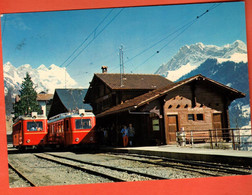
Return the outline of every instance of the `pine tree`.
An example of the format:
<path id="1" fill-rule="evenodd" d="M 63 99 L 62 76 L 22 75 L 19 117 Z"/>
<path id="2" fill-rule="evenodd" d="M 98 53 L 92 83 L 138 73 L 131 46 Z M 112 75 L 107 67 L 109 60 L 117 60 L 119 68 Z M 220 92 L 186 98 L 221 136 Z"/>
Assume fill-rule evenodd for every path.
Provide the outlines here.
<path id="1" fill-rule="evenodd" d="M 21 85 L 20 96 L 20 100 L 14 104 L 14 110 L 15 118 L 16 118 L 21 115 L 30 115 L 31 113 L 32 112 L 36 112 L 40 113 L 41 112 L 41 108 L 38 103 L 36 99 L 37 99 L 37 94 L 33 86 L 33 83 L 29 74 L 27 72 L 25 77 L 24 80 Z"/>

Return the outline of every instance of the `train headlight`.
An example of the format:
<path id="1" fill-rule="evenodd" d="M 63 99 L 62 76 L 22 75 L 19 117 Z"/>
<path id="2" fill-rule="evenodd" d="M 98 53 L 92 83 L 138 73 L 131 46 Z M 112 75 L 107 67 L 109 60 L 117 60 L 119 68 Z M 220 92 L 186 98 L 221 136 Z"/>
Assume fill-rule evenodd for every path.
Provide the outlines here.
<path id="1" fill-rule="evenodd" d="M 29 138 L 26 142 L 26 143 L 30 143 L 30 139 Z"/>
<path id="2" fill-rule="evenodd" d="M 79 140 L 79 138 L 76 138 L 75 141 L 78 142 Z"/>

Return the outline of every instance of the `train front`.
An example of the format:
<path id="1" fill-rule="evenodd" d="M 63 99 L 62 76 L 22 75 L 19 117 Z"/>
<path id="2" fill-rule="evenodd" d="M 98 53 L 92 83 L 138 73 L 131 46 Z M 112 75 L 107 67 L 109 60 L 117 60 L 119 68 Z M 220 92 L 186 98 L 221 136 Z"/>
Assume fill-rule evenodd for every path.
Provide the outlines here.
<path id="1" fill-rule="evenodd" d="M 71 131 L 65 131 L 66 145 L 86 144 L 93 144 L 96 142 L 95 137 L 95 126 L 96 122 L 94 114 L 90 112 L 81 112 L 78 114 L 72 115 L 70 125 L 71 123 Z"/>
<path id="2" fill-rule="evenodd" d="M 21 148 L 25 148 L 43 146 L 46 144 L 47 126 L 47 119 L 46 117 L 41 115 L 34 114 L 31 116 L 25 116 L 19 117 L 19 118 L 13 127 L 13 146 Z"/>

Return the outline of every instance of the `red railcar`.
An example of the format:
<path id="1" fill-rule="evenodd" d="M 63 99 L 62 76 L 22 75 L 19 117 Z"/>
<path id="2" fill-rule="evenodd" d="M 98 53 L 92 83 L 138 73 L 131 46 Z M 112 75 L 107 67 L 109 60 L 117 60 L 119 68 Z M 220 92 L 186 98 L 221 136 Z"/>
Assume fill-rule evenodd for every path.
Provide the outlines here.
<path id="1" fill-rule="evenodd" d="M 94 114 L 90 112 L 86 112 L 83 110 L 79 110 L 79 113 L 65 113 L 52 117 L 48 120 L 48 128 L 47 143 L 50 145 L 54 145 L 69 146 L 71 145 L 95 143 L 95 129 L 96 122 Z"/>
<path id="2" fill-rule="evenodd" d="M 37 115 L 36 113 L 31 116 L 20 116 L 14 121 L 13 128 L 12 136 L 13 138 L 13 147 L 19 148 L 19 149 L 23 148 L 34 147 L 42 146 L 46 144 L 47 126 L 47 119 L 45 116 Z"/>

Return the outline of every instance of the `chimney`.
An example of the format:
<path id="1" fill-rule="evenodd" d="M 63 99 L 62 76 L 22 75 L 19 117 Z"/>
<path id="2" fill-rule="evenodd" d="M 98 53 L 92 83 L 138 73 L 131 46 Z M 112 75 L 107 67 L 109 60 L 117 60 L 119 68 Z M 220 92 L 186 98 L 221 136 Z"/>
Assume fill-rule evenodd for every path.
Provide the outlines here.
<path id="1" fill-rule="evenodd" d="M 109 67 L 105 66 L 102 66 L 101 69 L 102 69 L 102 73 L 107 73 L 107 68 Z"/>

